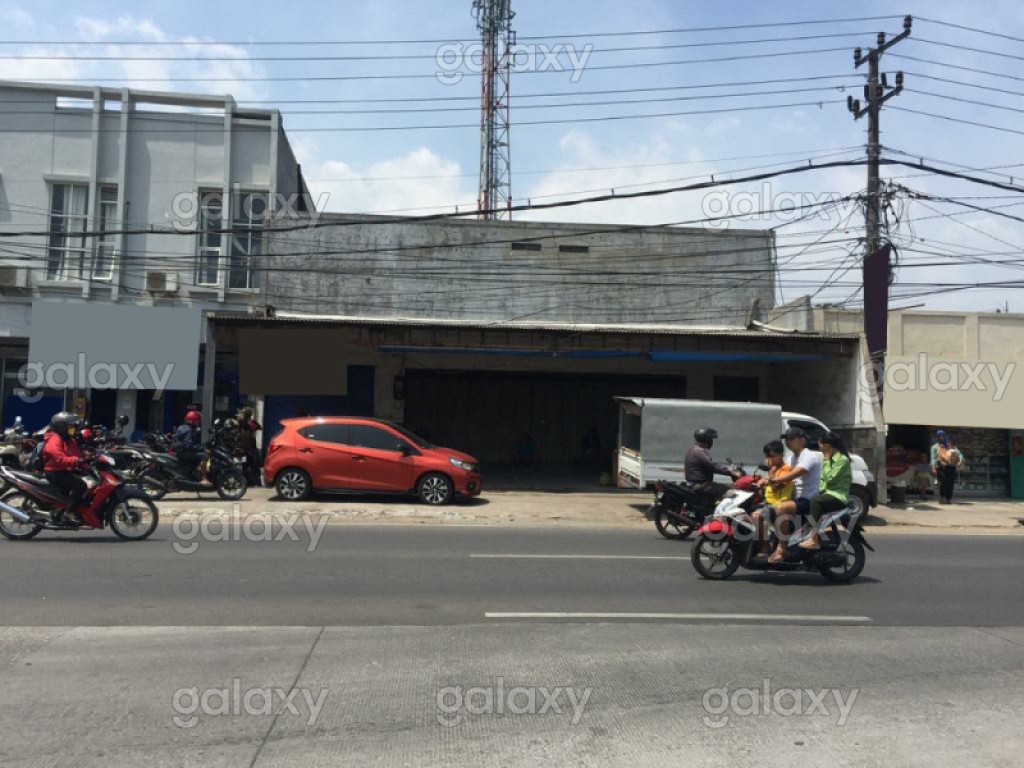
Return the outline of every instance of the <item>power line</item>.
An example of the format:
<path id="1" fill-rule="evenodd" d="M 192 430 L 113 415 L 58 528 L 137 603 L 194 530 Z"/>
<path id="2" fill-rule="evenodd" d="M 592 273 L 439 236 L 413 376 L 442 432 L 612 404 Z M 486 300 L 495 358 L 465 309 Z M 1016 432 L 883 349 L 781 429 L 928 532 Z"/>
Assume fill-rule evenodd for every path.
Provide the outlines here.
<path id="1" fill-rule="evenodd" d="M 1020 77 L 1003 73 L 971 67 L 943 62 L 911 56 L 904 54 L 897 54 L 889 53 L 889 57 L 922 63 L 985 75 L 999 78 L 1008 79 L 1020 82 L 1024 82 L 1024 77 Z"/>
<path id="2" fill-rule="evenodd" d="M 0 60 L 35 61 L 57 60 L 62 61 L 170 61 L 247 63 L 252 62 L 371 61 L 438 60 L 439 53 L 422 54 L 320 55 L 286 56 L 198 56 L 194 55 L 172 56 L 147 55 L 143 56 L 66 54 L 58 55 L 23 55 L 18 53 L 0 54 Z M 721 41 L 704 41 L 700 42 L 590 49 L 590 53 L 616 53 L 759 44 L 795 42 L 809 40 L 860 37 L 871 34 L 870 32 L 843 32 L 783 37 Z"/>
<path id="3" fill-rule="evenodd" d="M 917 16 L 917 20 L 950 28 L 958 29 L 964 31 L 968 31 L 1018 42 L 1024 43 L 1024 38 L 1018 37 L 980 28 L 930 18 Z"/>
<path id="4" fill-rule="evenodd" d="M 49 84 L 84 82 L 94 83 L 101 82 L 287 82 L 370 80 L 438 78 L 438 73 L 325 76 L 316 75 L 260 77 L 170 77 L 155 78 L 151 77 L 77 78 L 51 78 L 38 81 Z M 654 62 L 626 63 L 607 65 L 587 65 L 587 71 L 610 70 L 717 63 L 842 52 L 847 51 L 844 47 L 782 51 L 709 58 Z M 516 74 L 522 75 L 545 74 L 563 74 L 550 68 L 546 69 L 528 69 Z"/>
<path id="5" fill-rule="evenodd" d="M 777 104 L 755 105 L 704 110 L 692 110 L 626 115 L 613 115 L 556 119 L 516 121 L 517 128 L 529 126 L 613 121 L 716 114 L 738 112 L 786 109 L 841 103 L 842 100 L 826 100 Z M 479 129 L 479 123 L 465 124 L 401 125 L 365 126 L 295 127 L 288 129 L 288 133 L 311 132 L 369 132 L 419 130 Z M 141 128 L 136 126 L 126 129 L 118 128 L 60 128 L 61 133 L 141 134 L 212 133 L 225 133 L 227 129 L 223 127 L 199 128 Z M 37 128 L 7 129 L 3 133 L 39 133 Z"/>
<path id="6" fill-rule="evenodd" d="M 181 41 L 125 40 L 118 41 L 106 40 L 0 40 L 0 45 L 60 45 L 73 43 L 77 45 L 134 45 L 155 46 L 178 45 L 207 46 L 229 45 L 240 46 L 299 45 L 376 45 L 388 44 L 401 45 L 423 43 L 436 44 L 454 42 L 478 43 L 476 38 L 454 39 L 450 37 L 433 39 L 345 40 L 287 40 L 267 41 L 246 40 L 232 41 L 198 40 Z M 655 35 L 788 27 L 813 25 L 849 23 L 897 19 L 903 16 L 888 15 L 884 16 L 867 16 L 830 19 L 801 20 L 744 24 L 629 31 L 576 33 L 536 36 L 522 35 L 517 38 L 524 40 L 538 40 Z"/>
<path id="7" fill-rule="evenodd" d="M 836 84 L 829 86 L 752 91 L 733 93 L 676 96 L 669 96 L 637 99 L 570 102 L 547 104 L 521 104 L 516 107 L 516 111 L 534 109 L 570 109 L 593 106 L 618 106 L 634 104 L 659 103 L 763 96 L 843 90 L 848 87 L 844 84 Z M 480 110 L 475 106 L 454 106 L 450 107 L 421 107 L 386 109 L 292 109 L 280 111 L 283 116 L 300 115 L 375 115 L 459 112 L 476 112 Z M 31 110 L 1 110 L 0 114 L 11 115 L 55 115 L 53 108 Z M 202 112 L 183 112 L 169 114 L 196 114 L 202 116 L 210 116 L 209 108 Z M 217 116 L 224 114 L 221 109 Z"/>
<path id="8" fill-rule="evenodd" d="M 904 107 L 893 106 L 891 109 L 948 121 L 1009 133 L 1020 135 L 1024 135 L 1024 131 L 1020 130 L 973 121 L 929 112 L 912 109 Z"/>
<path id="9" fill-rule="evenodd" d="M 990 50 L 974 47 L 945 42 L 931 40 L 918 37 L 912 39 L 917 42 L 954 49 L 1012 59 L 1024 61 L 1024 56 L 1006 53 L 999 51 Z"/>
<path id="10" fill-rule="evenodd" d="M 719 186 L 740 184 L 830 168 L 863 166 L 867 162 L 863 160 L 838 160 L 824 163 L 803 165 L 731 179 L 714 179 L 687 185 L 622 194 L 611 193 L 585 198 L 536 204 L 528 203 L 511 206 L 513 211 L 554 209 L 598 202 L 659 196 L 680 192 L 701 190 Z M 917 163 L 889 158 L 879 159 L 879 165 L 892 165 L 928 171 L 940 175 L 1009 191 L 1024 193 L 1024 187 Z M 384 223 L 393 224 L 403 220 L 399 217 L 385 220 L 359 219 L 343 222 L 332 221 L 279 227 L 275 228 L 276 232 L 313 229 L 329 226 L 347 226 L 368 223 Z M 138 230 L 125 229 L 76 233 L 76 236 L 87 237 L 127 234 L 150 234 L 156 230 L 151 228 Z M 459 213 L 440 213 L 417 217 L 405 217 L 405 221 L 425 221 L 457 219 L 473 212 Z M 0 232 L 0 237 L 45 236 L 50 232 L 23 231 L 19 232 Z M 249 228 L 206 229 L 210 233 L 247 232 Z M 173 228 L 167 228 L 161 233 L 190 236 L 196 235 L 196 231 L 179 231 Z"/>

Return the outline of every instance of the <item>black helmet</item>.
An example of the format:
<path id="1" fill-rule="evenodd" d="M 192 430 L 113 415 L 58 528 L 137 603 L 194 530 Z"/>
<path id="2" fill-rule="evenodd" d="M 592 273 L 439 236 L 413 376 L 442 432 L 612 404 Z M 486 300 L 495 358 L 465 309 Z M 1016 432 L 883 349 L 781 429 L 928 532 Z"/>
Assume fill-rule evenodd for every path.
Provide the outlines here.
<path id="1" fill-rule="evenodd" d="M 718 439 L 719 435 L 715 429 L 708 427 L 695 430 L 694 437 L 698 443 L 711 442 Z"/>
<path id="2" fill-rule="evenodd" d="M 68 428 L 74 426 L 76 429 L 82 425 L 82 419 L 72 412 L 63 411 L 56 414 L 51 418 L 50 425 L 50 429 L 62 437 L 68 437 Z"/>

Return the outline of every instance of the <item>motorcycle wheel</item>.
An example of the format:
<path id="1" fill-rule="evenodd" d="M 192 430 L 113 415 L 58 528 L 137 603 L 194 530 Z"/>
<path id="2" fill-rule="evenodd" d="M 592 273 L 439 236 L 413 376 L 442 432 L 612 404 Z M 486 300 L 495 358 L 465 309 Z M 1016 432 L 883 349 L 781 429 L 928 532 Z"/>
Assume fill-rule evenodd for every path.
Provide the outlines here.
<path id="1" fill-rule="evenodd" d="M 734 574 L 740 565 L 738 556 L 732 542 L 728 539 L 701 534 L 694 541 L 691 552 L 691 561 L 695 569 L 703 578 L 711 580 L 725 580 Z"/>
<path id="2" fill-rule="evenodd" d="M 851 538 L 840 548 L 839 552 L 847 556 L 842 566 L 823 564 L 819 570 L 823 577 L 834 583 L 848 583 L 857 578 L 863 570 L 866 560 L 866 553 L 863 543 L 857 538 Z"/>
<path id="3" fill-rule="evenodd" d="M 164 497 L 168 491 L 166 485 L 162 482 L 157 474 L 150 470 L 144 472 L 137 476 L 133 485 L 137 489 L 146 495 L 146 497 L 154 501 L 158 501 Z"/>
<path id="4" fill-rule="evenodd" d="M 248 483 L 244 475 L 240 471 L 234 470 L 221 474 L 217 479 L 215 487 L 219 497 L 224 500 L 231 501 L 236 501 L 242 498 L 245 494 L 248 488 Z"/>
<path id="5" fill-rule="evenodd" d="M 655 509 L 652 510 L 656 529 L 663 537 L 673 540 L 686 540 L 694 530 L 694 525 L 679 524 L 675 523 L 669 516 L 668 512 L 662 505 L 656 505 Z"/>
<path id="6" fill-rule="evenodd" d="M 17 521 L 8 511 L 0 510 L 0 535 L 10 540 L 27 540 L 33 538 L 42 530 L 42 526 L 34 523 L 24 523 Z M 13 492 L 0 499 L 6 504 L 28 513 L 35 509 L 35 503 L 27 496 L 19 492 Z"/>
<path id="7" fill-rule="evenodd" d="M 159 520 L 159 511 L 151 499 L 132 496 L 119 501 L 111 512 L 109 519 L 110 528 L 117 537 L 123 540 L 140 541 L 149 537 L 157 527 Z"/>

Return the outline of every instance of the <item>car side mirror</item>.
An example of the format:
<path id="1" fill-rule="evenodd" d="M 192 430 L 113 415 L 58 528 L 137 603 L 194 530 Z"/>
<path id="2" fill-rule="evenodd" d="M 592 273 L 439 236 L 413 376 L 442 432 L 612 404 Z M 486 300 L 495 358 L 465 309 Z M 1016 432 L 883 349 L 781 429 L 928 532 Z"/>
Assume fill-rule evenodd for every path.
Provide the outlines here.
<path id="1" fill-rule="evenodd" d="M 407 443 L 401 442 L 396 443 L 396 450 L 404 456 L 409 456 L 412 452 L 411 447 Z"/>

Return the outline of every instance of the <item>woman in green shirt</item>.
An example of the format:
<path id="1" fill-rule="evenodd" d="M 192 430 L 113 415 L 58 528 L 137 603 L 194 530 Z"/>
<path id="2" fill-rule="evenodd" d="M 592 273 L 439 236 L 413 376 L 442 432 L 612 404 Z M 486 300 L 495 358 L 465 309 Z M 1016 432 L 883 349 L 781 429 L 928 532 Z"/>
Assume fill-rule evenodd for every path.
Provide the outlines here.
<path id="1" fill-rule="evenodd" d="M 800 543 L 799 548 L 813 550 L 820 549 L 819 537 L 816 525 L 823 515 L 843 509 L 848 503 L 852 481 L 852 469 L 849 453 L 841 437 L 830 432 L 819 439 L 819 446 L 824 457 L 819 486 L 819 493 L 810 499 L 809 520 L 812 527 L 812 533 L 810 538 Z"/>

